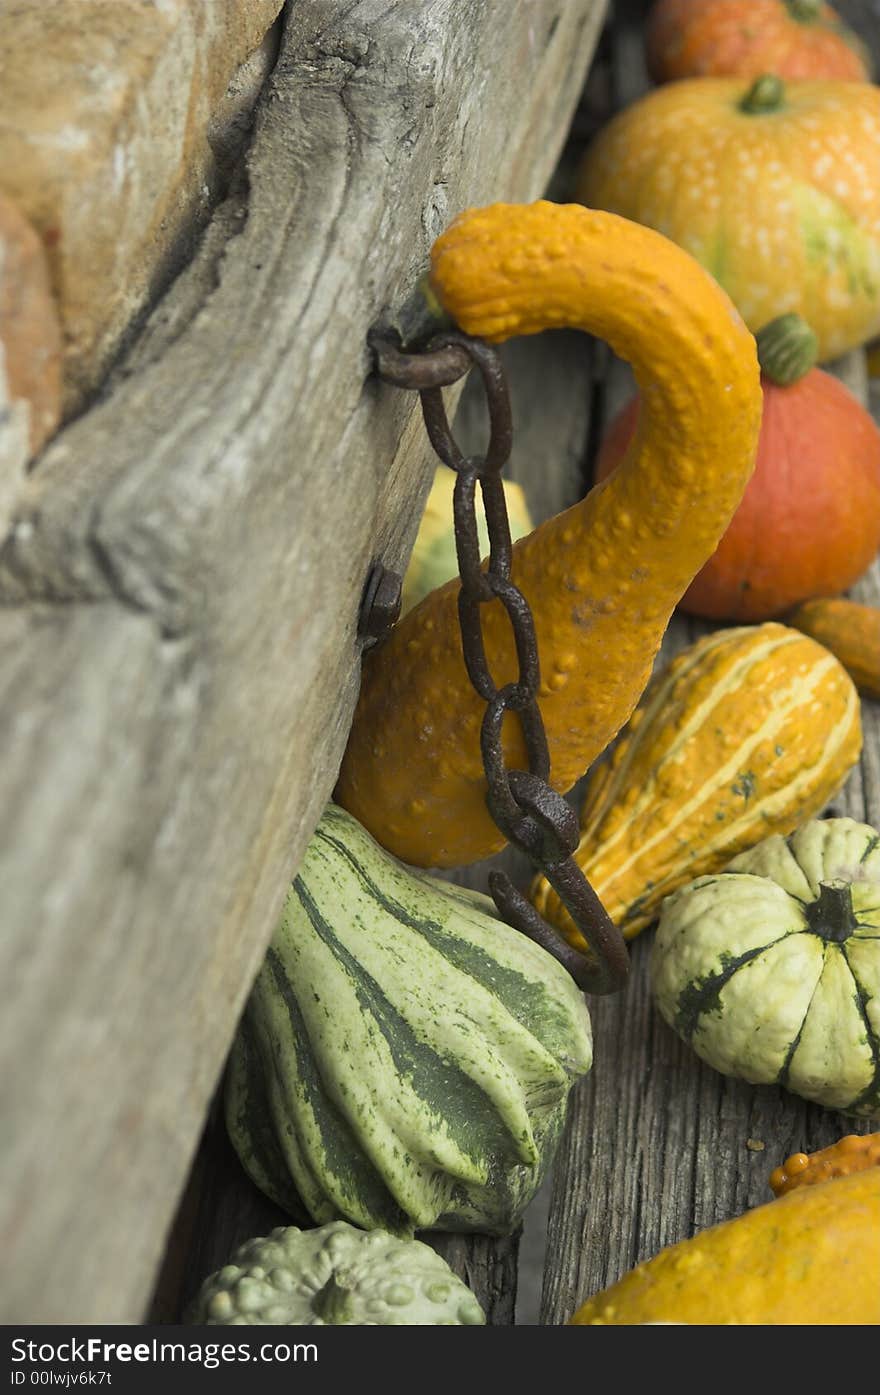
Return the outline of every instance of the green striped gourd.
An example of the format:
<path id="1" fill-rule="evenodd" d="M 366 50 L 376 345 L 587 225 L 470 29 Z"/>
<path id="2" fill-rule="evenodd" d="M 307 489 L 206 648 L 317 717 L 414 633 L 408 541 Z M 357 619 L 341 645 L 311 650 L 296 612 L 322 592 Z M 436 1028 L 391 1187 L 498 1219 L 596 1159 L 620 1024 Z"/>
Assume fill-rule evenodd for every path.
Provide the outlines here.
<path id="1" fill-rule="evenodd" d="M 405 868 L 388 855 L 350 815 L 332 804 L 327 807 L 287 898 L 283 915 L 253 989 L 231 1053 L 226 1092 L 226 1125 L 243 1165 L 260 1188 L 295 1216 L 305 1209 L 318 1224 L 339 1218 L 406 1237 L 416 1228 L 510 1233 L 540 1184 L 559 1137 L 571 1083 L 591 1068 L 591 1026 L 583 998 L 557 960 L 498 919 L 488 898 Z"/>
<path id="2" fill-rule="evenodd" d="M 868 1117 L 880 1113 L 880 832 L 848 818 L 809 821 L 787 839 L 775 834 L 733 861 L 722 874 L 697 878 L 665 901 L 651 954 L 652 989 L 663 1017 L 705 1061 L 719 1071 L 755 1083 L 773 1083 L 825 1106 Z"/>
<path id="3" fill-rule="evenodd" d="M 609 761 L 597 768 L 589 782 L 581 816 L 582 832 L 575 859 L 627 939 L 655 920 L 664 897 L 690 879 L 717 870 L 771 833 L 787 833 L 827 805 L 860 755 L 861 743 L 860 703 L 856 688 L 839 661 L 818 643 L 779 623 L 718 630 L 686 648 L 649 686 Z M 576 944 L 584 943 L 547 880 L 538 878 L 532 893 L 536 906 Z"/>

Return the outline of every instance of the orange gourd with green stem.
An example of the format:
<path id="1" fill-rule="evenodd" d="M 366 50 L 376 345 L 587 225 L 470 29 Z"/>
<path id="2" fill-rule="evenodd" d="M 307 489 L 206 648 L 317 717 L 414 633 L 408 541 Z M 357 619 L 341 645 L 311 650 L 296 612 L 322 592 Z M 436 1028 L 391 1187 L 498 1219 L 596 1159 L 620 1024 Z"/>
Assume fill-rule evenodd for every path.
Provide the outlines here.
<path id="1" fill-rule="evenodd" d="M 771 71 L 786 79 L 820 78 L 871 81 L 870 55 L 858 36 L 842 22 L 834 8 L 820 0 L 655 0 L 646 25 L 646 52 L 649 71 L 657 83 L 701 76 L 736 76 L 750 79 Z"/>
<path id="2" fill-rule="evenodd" d="M 817 334 L 820 363 L 867 341 L 880 331 L 880 87 L 869 83 L 833 81 L 783 82 L 770 75 L 752 84 L 737 78 L 695 78 L 658 88 L 616 115 L 600 131 L 585 154 L 577 195 L 590 207 L 607 209 L 656 229 L 686 249 L 722 284 L 754 333 L 780 314 L 797 311 Z"/>
<path id="3" fill-rule="evenodd" d="M 649 678 L 653 661 L 675 604 L 722 535 L 753 470 L 762 399 L 754 341 L 723 291 L 687 254 L 659 235 L 613 215 L 541 201 L 531 205 L 496 205 L 463 213 L 432 248 L 430 285 L 441 305 L 466 332 L 495 342 L 565 324 L 595 333 L 632 364 L 646 403 L 634 445 L 612 478 L 572 508 L 548 520 L 514 546 L 512 575 L 533 610 L 541 665 L 540 706 L 551 754 L 551 782 L 561 791 L 569 789 L 626 722 Z M 335 796 L 390 851 L 415 866 L 452 866 L 481 859 L 504 843 L 487 810 L 478 732 L 485 705 L 470 687 L 460 647 L 456 579 L 426 597 L 365 660 L 360 697 Z M 507 616 L 499 602 L 482 607 L 487 658 L 497 685 L 516 678 L 517 665 Z M 503 735 L 508 766 L 524 765 L 524 747 L 516 719 L 508 717 Z"/>
<path id="4" fill-rule="evenodd" d="M 880 549 L 880 431 L 871 416 L 841 382 L 814 366 L 816 338 L 798 315 L 786 315 L 768 324 L 757 336 L 759 361 L 762 369 L 763 412 L 756 467 L 743 498 L 717 550 L 686 591 L 680 608 L 696 616 L 734 622 L 761 621 L 782 616 L 792 607 L 812 598 L 840 595 L 865 573 Z M 640 400 L 633 398 L 611 423 L 598 455 L 595 478 L 604 479 L 622 459 L 636 428 Z"/>

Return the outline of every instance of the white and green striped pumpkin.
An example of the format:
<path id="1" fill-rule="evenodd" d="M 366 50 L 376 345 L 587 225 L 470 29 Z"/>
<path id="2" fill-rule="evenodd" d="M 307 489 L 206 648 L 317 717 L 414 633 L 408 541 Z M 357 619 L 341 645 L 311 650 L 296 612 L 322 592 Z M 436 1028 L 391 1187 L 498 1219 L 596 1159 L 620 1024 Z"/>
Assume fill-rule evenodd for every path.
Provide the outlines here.
<path id="1" fill-rule="evenodd" d="M 652 952 L 651 968 L 653 991 L 662 1016 L 706 1062 L 721 1072 L 754 1083 L 774 1083 L 822 1105 L 865 1117 L 880 1113 L 880 832 L 849 817 L 808 821 L 789 837 L 771 836 L 732 861 L 724 872 L 697 878 L 665 900 Z"/>
<path id="2" fill-rule="evenodd" d="M 509 1233 L 539 1186 L 559 1138 L 571 1083 L 591 1068 L 591 1026 L 583 997 L 561 965 L 537 945 L 496 918 L 491 900 L 421 873 L 415 874 L 389 856 L 352 817 L 332 803 L 326 810 L 285 903 L 283 915 L 249 1000 L 232 1052 L 226 1090 L 226 1124 L 242 1163 L 258 1186 L 296 1217 L 303 1207 L 317 1224 L 339 1218 L 402 1236 L 426 1228 Z"/>
<path id="3" fill-rule="evenodd" d="M 690 644 L 651 680 L 610 758 L 591 771 L 581 812 L 581 838 L 574 858 L 624 937 L 630 939 L 657 919 L 664 898 L 698 875 L 714 874 L 768 835 L 787 834 L 827 806 L 857 760 L 862 746 L 861 711 L 858 691 L 841 663 L 822 645 L 778 621 L 717 630 Z M 536 907 L 581 949 L 584 942 L 553 886 L 540 874 L 531 893 Z"/>

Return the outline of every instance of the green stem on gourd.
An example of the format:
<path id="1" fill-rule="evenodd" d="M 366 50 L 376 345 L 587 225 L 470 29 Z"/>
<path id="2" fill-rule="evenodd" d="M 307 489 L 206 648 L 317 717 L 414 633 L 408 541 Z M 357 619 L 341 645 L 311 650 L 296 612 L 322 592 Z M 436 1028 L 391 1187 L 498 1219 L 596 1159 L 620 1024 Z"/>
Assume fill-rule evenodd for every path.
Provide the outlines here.
<path id="1" fill-rule="evenodd" d="M 774 74 L 764 74 L 755 80 L 739 104 L 740 111 L 747 115 L 766 114 L 777 111 L 782 107 L 785 93 L 783 80 Z"/>
<path id="2" fill-rule="evenodd" d="M 819 883 L 819 897 L 806 908 L 806 916 L 809 928 L 830 942 L 843 943 L 859 926 L 853 909 L 851 883 L 840 880 Z"/>
<path id="3" fill-rule="evenodd" d="M 398 309 L 390 327 L 397 331 L 404 351 L 414 351 L 434 334 L 446 329 L 455 329 L 454 321 L 444 310 L 430 284 L 429 276 L 426 272 L 419 280 L 411 293 Z"/>
<path id="4" fill-rule="evenodd" d="M 804 319 L 796 313 L 792 312 L 777 317 L 764 326 L 755 336 L 759 363 L 762 373 L 774 383 L 781 386 L 788 386 L 800 379 L 815 366 L 818 355 L 818 338 Z"/>
<path id="5" fill-rule="evenodd" d="M 351 1305 L 352 1293 L 349 1287 L 339 1280 L 336 1274 L 332 1273 L 326 1284 L 315 1294 L 311 1305 L 315 1314 L 323 1319 L 325 1323 L 332 1325 L 344 1325 L 349 1321 L 351 1314 Z"/>
<path id="6" fill-rule="evenodd" d="M 808 24 L 816 21 L 820 16 L 823 6 L 823 0 L 786 0 L 787 6 L 792 19 L 798 22 Z"/>

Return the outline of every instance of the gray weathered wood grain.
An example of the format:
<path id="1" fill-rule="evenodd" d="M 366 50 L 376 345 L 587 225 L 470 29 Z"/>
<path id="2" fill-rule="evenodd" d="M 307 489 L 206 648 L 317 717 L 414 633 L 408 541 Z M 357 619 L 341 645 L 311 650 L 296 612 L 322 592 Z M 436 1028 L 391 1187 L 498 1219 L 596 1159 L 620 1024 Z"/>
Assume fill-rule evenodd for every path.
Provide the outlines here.
<path id="1" fill-rule="evenodd" d="M 566 332 L 538 335 L 502 346 L 514 417 L 514 447 L 504 473 L 524 486 L 533 519 L 538 522 L 574 502 L 585 492 L 584 464 L 589 433 L 595 341 L 585 335 Z M 178 1321 L 204 1277 L 222 1265 L 241 1241 L 291 1220 L 264 1199 L 239 1166 L 226 1137 L 222 1121 L 216 1110 L 209 1121 L 170 1239 L 151 1310 L 153 1321 Z M 512 1323 L 518 1287 L 518 1236 L 502 1239 L 426 1234 L 419 1237 L 436 1247 L 475 1291 L 492 1326 Z M 454 434 L 465 454 L 476 454 L 485 446 L 489 426 L 479 375 L 472 375 L 465 384 L 454 420 Z M 527 860 L 510 851 L 449 877 L 487 891 L 489 868 L 502 864 L 520 883 L 529 881 Z"/>
<path id="2" fill-rule="evenodd" d="M 264 93 L 242 187 L 207 231 L 196 266 L 157 307 L 141 352 L 115 375 L 104 397 L 52 443 L 31 475 L 0 553 L 2 700 L 0 707 L 0 980 L 6 988 L 0 1049 L 0 1232 L 4 1237 L 3 1322 L 138 1321 L 232 1031 L 289 881 L 335 779 L 357 689 L 359 652 L 355 631 L 359 595 L 373 557 L 400 565 L 410 547 L 431 467 L 412 401 L 373 382 L 363 337 L 371 321 L 411 287 L 433 237 L 464 204 L 538 196 L 552 170 L 590 58 L 605 0 L 411 0 L 298 0 L 289 10 L 278 63 Z"/>

